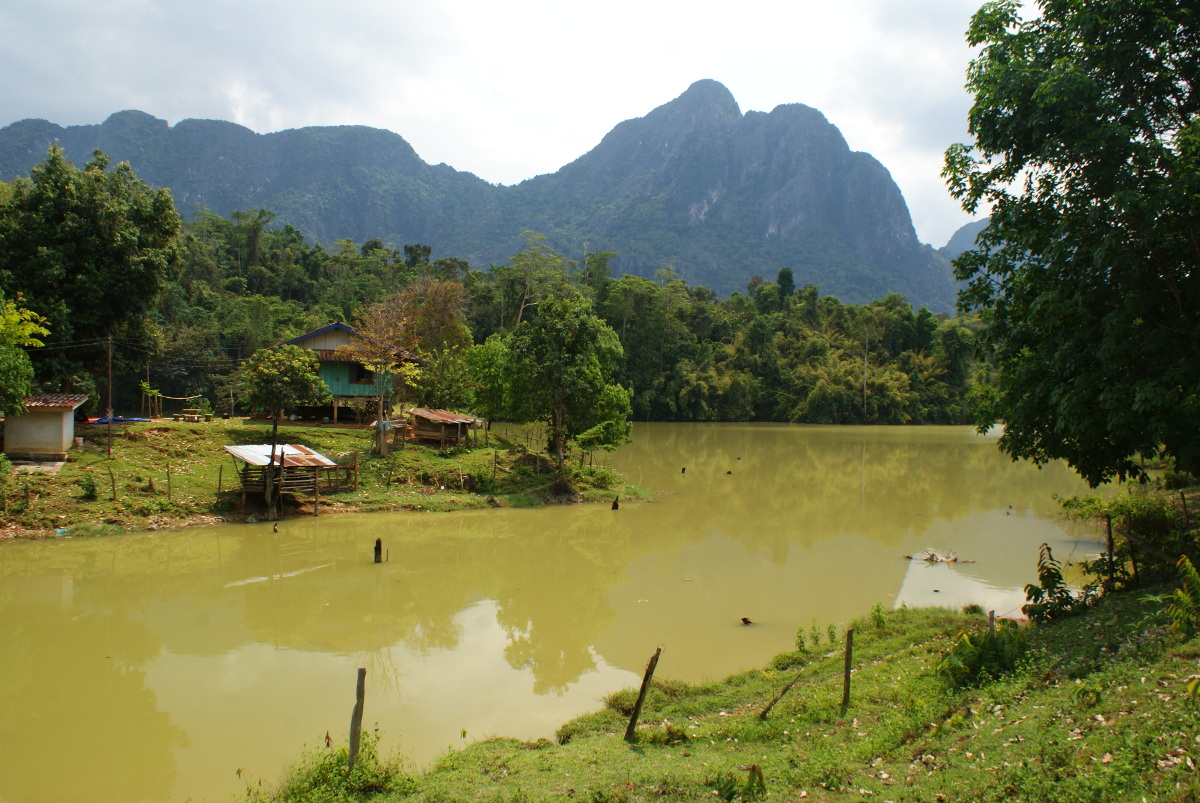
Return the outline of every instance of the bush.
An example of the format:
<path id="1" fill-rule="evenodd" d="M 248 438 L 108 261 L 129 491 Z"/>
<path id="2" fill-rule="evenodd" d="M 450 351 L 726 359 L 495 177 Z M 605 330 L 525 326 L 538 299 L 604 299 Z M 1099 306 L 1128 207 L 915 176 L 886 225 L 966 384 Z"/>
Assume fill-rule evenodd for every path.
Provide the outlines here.
<path id="1" fill-rule="evenodd" d="M 973 635 L 963 631 L 957 635 L 952 646 L 938 661 L 936 670 L 952 687 L 961 688 L 982 685 L 1012 672 L 1026 652 L 1027 644 L 1025 636 L 1018 625 L 1012 621 L 1004 620 L 999 623 L 994 632 L 989 630 Z"/>
<path id="2" fill-rule="evenodd" d="M 1086 599 L 1076 596 L 1067 586 L 1062 573 L 1060 562 L 1053 557 L 1051 548 L 1044 542 L 1039 549 L 1038 569 L 1039 583 L 1025 585 L 1027 603 L 1022 608 L 1022 613 L 1034 621 L 1045 622 L 1064 616 L 1072 615 L 1080 612 L 1087 607 Z"/>
<path id="3" fill-rule="evenodd" d="M 90 473 L 86 473 L 75 480 L 75 484 L 80 488 L 81 492 L 80 498 L 85 501 L 94 501 L 97 497 L 97 488 L 95 479 Z"/>
<path id="4" fill-rule="evenodd" d="M 268 796 L 256 789 L 248 789 L 247 798 L 255 803 L 270 801 L 305 803 L 338 803 L 361 800 L 389 793 L 410 792 L 415 788 L 412 779 L 402 773 L 399 759 L 380 760 L 377 750 L 379 733 L 363 733 L 354 768 L 347 769 L 348 747 L 311 751 L 296 765 L 292 767 L 281 786 Z"/>

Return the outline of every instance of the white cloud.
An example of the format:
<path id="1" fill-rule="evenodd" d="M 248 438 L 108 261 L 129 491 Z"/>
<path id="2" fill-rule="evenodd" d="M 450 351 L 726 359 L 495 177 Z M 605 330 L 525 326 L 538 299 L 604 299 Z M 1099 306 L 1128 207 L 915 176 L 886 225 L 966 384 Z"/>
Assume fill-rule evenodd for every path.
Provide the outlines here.
<path id="1" fill-rule="evenodd" d="M 901 5 L 889 0 L 794 4 L 749 0 L 733 6 L 616 0 L 600 6 L 545 0 L 427 2 L 276 0 L 187 4 L 159 0 L 45 0 L 0 10 L 0 69 L 8 78 L 0 88 L 1 125 L 31 116 L 63 124 L 97 123 L 114 111 L 135 107 L 173 123 L 190 116 L 229 119 L 261 132 L 307 125 L 364 124 L 401 133 L 427 162 L 445 162 L 493 182 L 510 183 L 557 169 L 594 147 L 613 126 L 675 98 L 697 79 L 712 78 L 727 85 L 743 110 L 769 111 L 782 103 L 803 103 L 821 110 L 843 133 L 852 148 L 875 154 L 901 185 L 922 238 L 940 246 L 966 218 L 947 196 L 938 175 L 942 150 L 965 137 L 964 73 L 970 56 L 962 35 L 978 0 L 917 0 Z"/>

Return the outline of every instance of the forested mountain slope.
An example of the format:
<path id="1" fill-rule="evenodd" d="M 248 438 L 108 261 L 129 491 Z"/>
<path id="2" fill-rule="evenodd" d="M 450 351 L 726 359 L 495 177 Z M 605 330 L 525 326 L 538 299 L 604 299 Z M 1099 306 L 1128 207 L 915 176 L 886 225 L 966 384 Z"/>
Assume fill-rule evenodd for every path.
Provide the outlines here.
<path id="1" fill-rule="evenodd" d="M 549 245 L 575 260 L 587 252 L 612 251 L 615 272 L 647 276 L 670 264 L 690 285 L 705 284 L 722 296 L 745 287 L 751 276 L 773 277 L 781 267 L 791 267 L 799 284 L 811 283 L 847 302 L 862 302 L 894 291 L 936 311 L 951 310 L 955 293 L 947 261 L 917 239 L 904 199 L 885 168 L 870 155 L 850 151 L 839 131 L 816 110 L 797 104 L 743 114 L 725 86 L 706 79 L 643 117 L 620 123 L 591 151 L 558 171 L 505 188 L 444 165 L 429 165 L 396 133 L 359 126 L 308 127 L 261 135 L 233 123 L 185 119 L 174 126 L 139 111 L 118 112 L 99 125 L 62 127 L 42 120 L 24 120 L 0 129 L 0 180 L 27 174 L 56 139 L 74 162 L 83 164 L 97 148 L 130 165 L 152 186 L 169 187 L 184 214 L 206 207 L 220 214 L 263 207 L 325 244 L 344 238 L 360 243 L 376 237 L 393 247 L 411 243 L 431 244 L 436 256 L 460 256 L 476 267 L 501 263 L 522 248 L 526 229 L 543 233 Z"/>

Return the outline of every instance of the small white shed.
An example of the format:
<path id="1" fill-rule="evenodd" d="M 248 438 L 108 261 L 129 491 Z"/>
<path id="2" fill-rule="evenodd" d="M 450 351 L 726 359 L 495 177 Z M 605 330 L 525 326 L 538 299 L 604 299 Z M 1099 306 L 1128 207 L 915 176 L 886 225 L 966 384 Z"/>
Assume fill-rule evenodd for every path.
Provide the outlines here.
<path id="1" fill-rule="evenodd" d="M 16 460 L 65 460 L 74 438 L 74 411 L 89 398 L 82 394 L 37 394 L 24 399 L 26 412 L 4 418 L 4 452 L 10 458 Z"/>

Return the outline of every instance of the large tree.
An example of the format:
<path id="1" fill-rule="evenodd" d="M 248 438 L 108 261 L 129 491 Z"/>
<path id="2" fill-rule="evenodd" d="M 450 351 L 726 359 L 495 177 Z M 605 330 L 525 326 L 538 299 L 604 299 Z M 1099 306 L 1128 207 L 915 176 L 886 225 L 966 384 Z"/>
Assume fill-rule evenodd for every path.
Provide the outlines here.
<path id="1" fill-rule="evenodd" d="M 1200 7 L 1175 0 L 1042 0 L 1040 17 L 1022 18 L 1017 0 L 986 3 L 972 18 L 967 40 L 981 50 L 968 71 L 968 87 L 974 97 L 968 124 L 975 143 L 949 148 L 944 173 L 951 191 L 968 212 L 990 211 L 991 221 L 972 249 L 954 261 L 957 278 L 968 283 L 959 298 L 962 309 L 979 309 L 987 325 L 982 340 L 1001 371 L 996 391 L 981 409 L 980 426 L 1003 421 L 1002 449 L 1040 463 L 1063 457 L 1092 485 L 1136 473 L 1135 454 L 1165 450 L 1182 469 L 1200 474 L 1200 164 Z"/>
<path id="2" fill-rule="evenodd" d="M 34 370 L 24 347 L 44 345 L 39 338 L 48 334 L 39 316 L 9 300 L 0 291 L 0 411 L 10 415 L 24 412 L 23 400 L 29 394 Z"/>
<path id="3" fill-rule="evenodd" d="M 240 369 L 240 383 L 245 394 L 244 399 L 252 409 L 269 412 L 272 422 L 270 464 L 267 469 L 274 480 L 278 477 L 282 459 L 276 465 L 275 458 L 278 446 L 278 423 L 285 410 L 296 406 L 323 404 L 331 399 L 331 392 L 319 375 L 319 364 L 313 352 L 294 345 L 283 345 L 276 348 L 258 350 Z M 273 492 L 275 482 L 267 482 L 265 493 L 269 518 L 274 519 L 277 513 Z"/>
<path id="4" fill-rule="evenodd" d="M 52 145 L 44 162 L 13 184 L 8 198 L 0 203 L 0 288 L 11 294 L 22 293 L 29 308 L 47 320 L 50 331 L 45 350 L 33 355 L 39 382 L 68 386 L 76 375 L 103 365 L 109 335 L 118 342 L 114 352 L 119 364 L 126 355 L 134 362 L 142 363 L 154 340 L 147 313 L 153 308 L 171 263 L 178 258 L 180 220 L 167 190 L 154 190 L 139 179 L 126 162 L 109 171 L 109 158 L 98 150 L 82 170 L 67 160 L 61 148 Z"/>
<path id="5" fill-rule="evenodd" d="M 616 333 L 593 313 L 590 303 L 578 294 L 566 297 L 546 297 L 540 302 L 537 316 L 519 324 L 507 338 L 508 387 L 511 395 L 509 411 L 518 422 L 541 422 L 547 426 L 549 446 L 558 468 L 562 469 L 567 443 L 578 441 L 587 449 L 612 448 L 628 440 L 630 405 L 628 392 L 612 380 L 614 370 L 623 353 Z"/>

